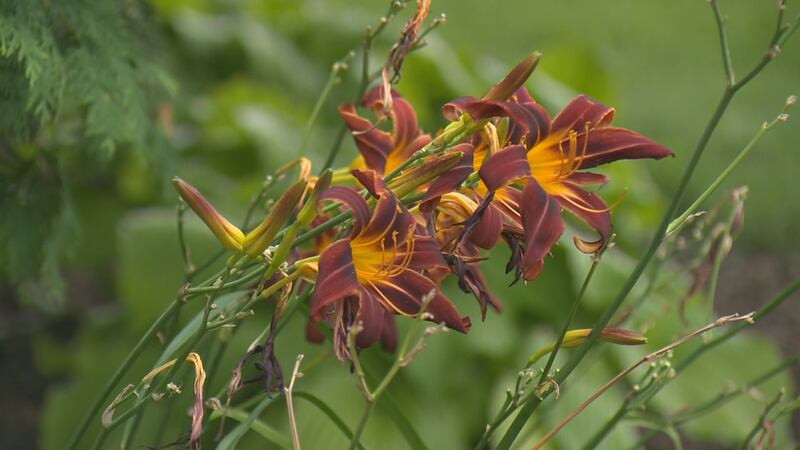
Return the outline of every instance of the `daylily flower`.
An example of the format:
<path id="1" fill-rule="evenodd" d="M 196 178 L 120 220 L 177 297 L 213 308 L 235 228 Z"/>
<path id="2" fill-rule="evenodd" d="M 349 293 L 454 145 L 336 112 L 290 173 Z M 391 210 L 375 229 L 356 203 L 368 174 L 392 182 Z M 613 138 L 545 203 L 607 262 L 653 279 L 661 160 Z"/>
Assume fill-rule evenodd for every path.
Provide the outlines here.
<path id="1" fill-rule="evenodd" d="M 381 339 L 386 347 L 393 347 L 395 337 L 393 315 L 412 316 L 420 312 L 422 298 L 432 292 L 436 295 L 426 307 L 432 321 L 444 323 L 451 328 L 464 333 L 469 329 L 468 318 L 462 318 L 447 298 L 442 295 L 437 286 L 423 271 L 448 267 L 432 238 L 422 233 L 414 218 L 386 187 L 375 172 L 353 170 L 353 176 L 378 199 L 372 215 L 366 202 L 355 190 L 344 187 L 331 187 L 321 195 L 321 201 L 335 201 L 343 204 L 352 212 L 353 226 L 350 236 L 331 243 L 320 255 L 317 283 L 311 302 L 311 316 L 314 321 L 326 320 L 334 328 L 334 349 L 340 360 L 348 359 L 347 335 L 352 325 L 359 322 L 363 328 L 357 336 L 356 344 L 360 348 L 366 348 Z"/>
<path id="2" fill-rule="evenodd" d="M 452 117 L 462 111 L 478 117 L 490 110 L 492 115 L 508 117 L 508 128 L 504 131 L 498 131 L 496 143 L 482 139 L 477 143 L 472 162 L 482 180 L 474 192 L 483 199 L 478 212 L 485 214 L 493 209 L 501 213 L 504 219 L 503 232 L 514 248 L 517 241 L 525 241 L 524 251 L 511 257 L 519 275 L 530 281 L 537 276 L 550 249 L 562 234 L 564 227 L 561 211 L 565 208 L 596 230 L 599 235 L 598 240 L 588 241 L 575 237 L 575 244 L 582 252 L 593 253 L 603 247 L 611 234 L 610 209 L 598 194 L 584 190 L 585 186 L 605 184 L 608 180 L 605 176 L 583 170 L 622 159 L 654 158 L 659 159 L 672 154 L 668 149 L 631 130 L 610 126 L 614 116 L 614 109 L 583 96 L 576 97 L 552 121 L 542 106 L 536 103 L 525 89 L 521 87 L 508 102 L 490 102 L 472 99 L 459 99 L 445 106 L 445 114 Z M 498 236 L 502 228 L 496 227 L 490 235 Z M 496 130 L 503 130 L 502 123 L 498 119 Z"/>
<path id="3" fill-rule="evenodd" d="M 418 126 L 416 114 L 410 103 L 393 90 L 391 92 L 392 101 L 388 116 L 384 112 L 384 102 L 383 89 L 380 85 L 367 92 L 360 105 L 371 109 L 379 121 L 374 123 L 358 115 L 354 106 L 350 104 L 344 104 L 339 107 L 339 112 L 346 125 L 351 132 L 361 155 L 351 163 L 350 168 L 361 170 L 370 169 L 382 175 L 390 172 L 406 160 L 415 152 L 429 143 L 432 138 L 427 134 L 423 134 Z M 382 131 L 377 125 L 388 118 L 392 124 L 392 132 Z"/>

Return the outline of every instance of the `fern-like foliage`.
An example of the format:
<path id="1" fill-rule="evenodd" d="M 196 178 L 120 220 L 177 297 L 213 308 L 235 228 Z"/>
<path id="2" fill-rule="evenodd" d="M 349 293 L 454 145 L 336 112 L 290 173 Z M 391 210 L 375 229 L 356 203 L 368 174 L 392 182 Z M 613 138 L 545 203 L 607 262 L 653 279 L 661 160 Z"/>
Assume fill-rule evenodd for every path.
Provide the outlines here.
<path id="1" fill-rule="evenodd" d="M 170 98 L 172 81 L 158 65 L 158 33 L 144 4 L 136 1 L 115 1 L 74 0 L 67 2 L 44 0 L 6 0 L 0 4 L 0 170 L 0 242 L 4 243 L 0 255 L 0 269 L 11 282 L 20 286 L 45 286 L 50 298 L 59 298 L 58 262 L 63 256 L 66 223 L 73 222 L 69 198 L 71 174 L 80 174 L 104 168 L 106 162 L 118 151 L 142 151 L 156 165 L 169 160 L 171 151 L 157 124 L 159 105 Z"/>

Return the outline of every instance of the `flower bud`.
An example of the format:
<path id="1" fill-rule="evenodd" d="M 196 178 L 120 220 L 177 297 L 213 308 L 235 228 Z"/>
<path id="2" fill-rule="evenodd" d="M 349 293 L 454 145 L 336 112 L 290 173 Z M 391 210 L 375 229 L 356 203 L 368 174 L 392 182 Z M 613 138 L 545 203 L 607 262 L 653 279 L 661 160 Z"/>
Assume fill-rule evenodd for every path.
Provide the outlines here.
<path id="1" fill-rule="evenodd" d="M 403 174 L 396 177 L 389 183 L 389 187 L 399 199 L 412 192 L 423 185 L 431 181 L 440 175 L 446 172 L 459 163 L 463 157 L 463 152 L 450 152 L 444 154 L 436 155 L 432 157 L 422 160 L 422 164 L 407 170 Z"/>
<path id="2" fill-rule="evenodd" d="M 647 338 L 636 332 L 619 328 L 607 327 L 600 332 L 599 339 L 603 341 L 609 342 L 620 345 L 641 345 L 647 343 Z M 584 343 L 586 339 L 590 334 L 593 329 L 578 329 L 568 331 L 565 335 L 560 348 L 572 348 L 577 347 Z M 555 343 L 552 343 L 547 346 L 533 353 L 530 357 L 528 362 L 529 366 L 535 363 L 544 356 L 550 353 L 555 347 Z"/>
<path id="3" fill-rule="evenodd" d="M 331 185 L 333 175 L 333 171 L 330 169 L 326 169 L 314 182 L 313 189 L 305 204 L 298 215 L 298 220 L 302 225 L 307 226 L 314 220 L 318 213 L 317 204 L 320 194 Z"/>
<path id="4" fill-rule="evenodd" d="M 267 217 L 254 229 L 244 238 L 243 246 L 244 250 L 248 255 L 253 256 L 261 254 L 272 242 L 280 229 L 287 219 L 292 215 L 306 188 L 307 182 L 303 179 L 292 184 L 287 191 L 277 202 Z"/>
<path id="5" fill-rule="evenodd" d="M 229 249 L 236 251 L 241 251 L 243 242 L 245 238 L 241 230 L 232 224 L 220 214 L 200 192 L 188 183 L 178 177 L 174 177 L 172 182 L 181 197 L 189 206 L 203 221 L 222 244 Z"/>
<path id="6" fill-rule="evenodd" d="M 482 98 L 484 100 L 492 100 L 503 101 L 508 99 L 518 88 L 522 86 L 532 73 L 536 67 L 541 57 L 541 52 L 534 52 L 530 54 L 511 70 L 507 76 L 500 82 L 491 87 Z"/>

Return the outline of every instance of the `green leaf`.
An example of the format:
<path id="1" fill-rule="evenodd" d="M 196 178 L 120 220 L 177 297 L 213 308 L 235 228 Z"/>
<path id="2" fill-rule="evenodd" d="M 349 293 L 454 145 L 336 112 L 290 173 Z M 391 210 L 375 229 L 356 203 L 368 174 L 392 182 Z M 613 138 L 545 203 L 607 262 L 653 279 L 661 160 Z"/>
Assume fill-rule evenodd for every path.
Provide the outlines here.
<path id="1" fill-rule="evenodd" d="M 272 442 L 284 448 L 288 449 L 292 448 L 292 442 L 288 439 L 258 419 L 258 418 L 264 410 L 274 399 L 273 397 L 265 397 L 248 415 L 246 412 L 235 410 L 229 410 L 229 416 L 241 423 L 223 438 L 217 446 L 215 450 L 234 450 L 242 437 L 251 429 Z"/>
<path id="2" fill-rule="evenodd" d="M 353 434 L 349 427 L 345 423 L 337 414 L 334 410 L 327 405 L 324 401 L 310 393 L 300 391 L 292 393 L 295 398 L 301 398 L 307 401 L 316 407 L 330 419 L 342 432 L 349 440 L 352 440 Z M 359 449 L 364 449 L 364 446 L 359 442 L 357 445 Z"/>

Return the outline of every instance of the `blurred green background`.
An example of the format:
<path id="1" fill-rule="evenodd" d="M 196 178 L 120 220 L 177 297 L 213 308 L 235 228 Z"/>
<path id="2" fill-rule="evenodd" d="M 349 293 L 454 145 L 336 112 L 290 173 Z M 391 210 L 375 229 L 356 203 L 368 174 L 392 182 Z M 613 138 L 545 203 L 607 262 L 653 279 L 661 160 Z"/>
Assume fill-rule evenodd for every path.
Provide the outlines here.
<path id="1" fill-rule="evenodd" d="M 306 121 L 334 63 L 360 44 L 365 27 L 384 14 L 388 2 L 373 0 L 212 0 L 87 2 L 57 5 L 10 1 L 0 7 L 0 189 L 0 290 L 3 300 L 0 309 L 0 447 L 59 449 L 107 377 L 180 286 L 182 273 L 175 226 L 176 196 L 167 183 L 176 174 L 200 188 L 224 214 L 238 223 L 266 174 L 298 156 Z M 602 192 L 610 201 L 628 192 L 613 214 L 619 244 L 608 253 L 575 326 L 590 327 L 640 255 L 724 87 L 717 32 L 707 1 L 695 0 L 663 2 L 575 0 L 568 2 L 435 0 L 430 18 L 446 12 L 448 21 L 427 37 L 428 45 L 407 57 L 398 90 L 415 105 L 423 129 L 432 133 L 443 125 L 440 104 L 460 95 L 479 95 L 527 53 L 537 49 L 545 55 L 527 87 L 554 114 L 578 91 L 617 107 L 617 125 L 635 129 L 672 149 L 677 157 L 657 162 L 626 162 L 602 169 L 613 180 Z M 463 449 L 476 442 L 529 353 L 554 338 L 590 262 L 571 247 L 568 232 L 536 282 L 510 287 L 499 263 L 484 264 L 489 281 L 506 308 L 481 323 L 474 300 L 446 285 L 458 307 L 474 319 L 470 335 L 438 334 L 389 391 L 431 449 Z M 709 202 L 719 202 L 730 187 L 749 185 L 744 228 L 723 268 L 715 307 L 720 314 L 755 309 L 800 272 L 798 185 L 800 121 L 790 120 L 769 134 Z M 796 297 L 747 334 L 712 352 L 652 403 L 665 414 L 718 394 L 729 382 L 742 383 L 799 349 L 796 328 L 800 315 Z M 800 44 L 790 41 L 778 59 L 736 97 L 713 139 L 690 188 L 693 199 L 800 87 Z M 676 304 L 690 282 L 679 261 L 664 268 L 667 286 L 654 292 L 629 326 L 647 333 L 651 350 L 706 322 L 708 304 L 693 302 L 688 326 L 678 321 Z M 637 348 L 606 348 L 589 359 L 519 441 L 528 446 L 596 388 L 643 353 Z M 775 25 L 775 2 L 723 2 L 736 70 L 743 74 L 763 56 Z M 681 430 L 689 448 L 729 448 L 741 439 L 755 422 L 763 402 L 747 396 Z M 347 367 L 329 358 L 300 381 L 299 388 L 324 398 L 353 427 L 363 406 Z M 335 106 L 352 99 L 360 67 L 354 60 L 325 104 L 309 140 L 307 156 L 321 165 L 340 123 Z M 552 448 L 571 449 L 581 445 L 614 411 L 629 388 L 621 386 L 601 398 L 557 436 Z M 174 440 L 186 429 L 191 398 L 189 378 L 159 442 L 152 441 L 164 419 L 165 401 L 149 408 L 135 445 L 154 445 Z M 298 424 L 305 449 L 343 448 L 347 442 L 323 414 L 306 403 L 298 403 Z M 207 392 L 216 392 L 247 345 L 264 328 L 270 312 L 264 307 L 233 335 L 228 353 Z M 380 407 L 369 423 L 364 440 L 372 449 L 406 448 L 391 412 Z M 311 359 L 324 349 L 305 342 L 300 317 L 278 339 L 278 357 L 287 371 L 299 351 Z M 217 251 L 212 236 L 192 216 L 187 231 L 195 262 Z M 410 12 L 409 6 L 376 42 L 371 67 L 378 68 Z M 625 422 L 604 443 L 604 449 L 626 448 L 636 440 L 637 424 Z M 800 419 L 777 423 L 778 449 L 800 438 Z M 135 382 L 147 371 L 161 350 L 153 344 L 124 382 Z M 262 419 L 283 432 L 288 431 L 282 402 L 275 402 Z M 364 359 L 373 372 L 386 370 L 391 357 L 370 349 Z M 768 399 L 782 386 L 794 392 L 789 372 L 762 387 Z M 347 164 L 357 151 L 348 137 L 336 163 Z M 252 432 L 239 448 L 272 448 Z M 669 440 L 653 439 L 651 448 L 670 448 Z M 497 248 L 492 260 L 505 262 L 506 250 Z M 107 441 L 107 448 L 117 448 L 118 432 Z"/>

